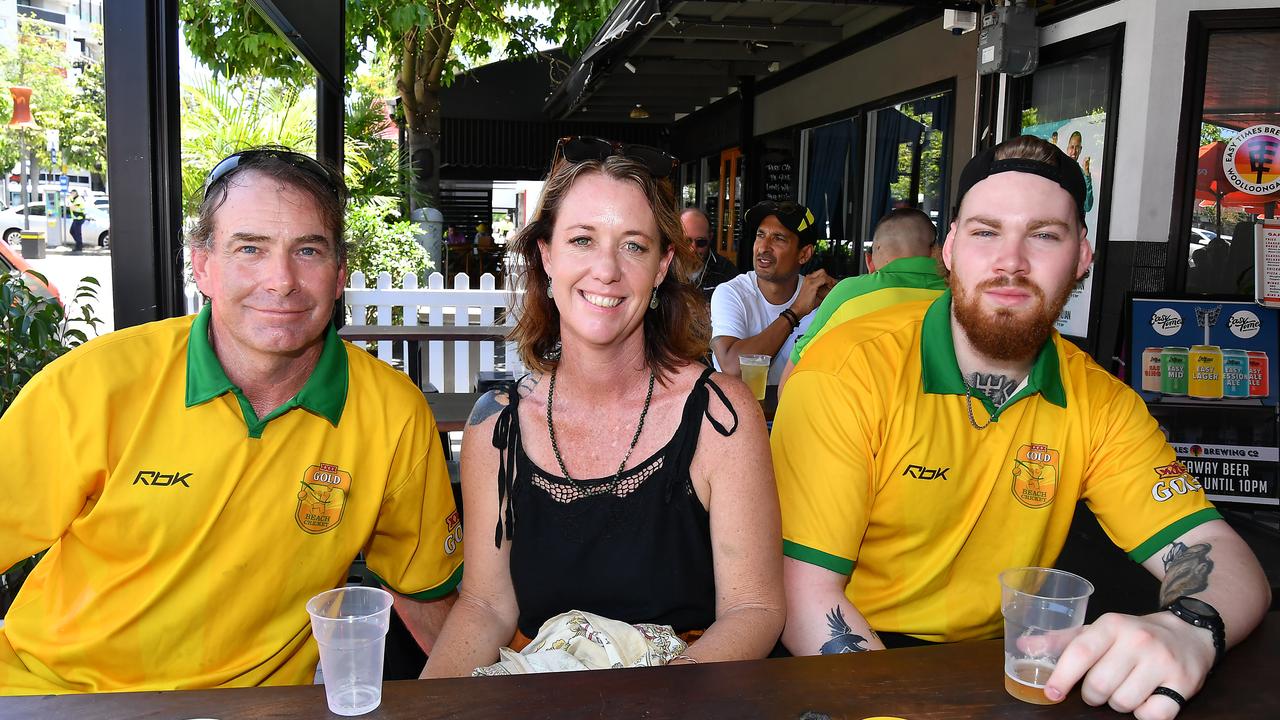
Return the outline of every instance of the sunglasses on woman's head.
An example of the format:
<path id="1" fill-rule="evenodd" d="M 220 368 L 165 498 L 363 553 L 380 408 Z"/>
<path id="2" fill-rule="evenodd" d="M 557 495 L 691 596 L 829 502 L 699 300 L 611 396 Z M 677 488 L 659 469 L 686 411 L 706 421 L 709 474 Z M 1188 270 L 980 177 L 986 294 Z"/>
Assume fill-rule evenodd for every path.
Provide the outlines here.
<path id="1" fill-rule="evenodd" d="M 230 155 L 218 163 L 208 175 L 204 185 L 202 196 L 207 199 L 212 188 L 246 162 L 257 158 L 270 157 L 292 165 L 319 180 L 341 200 L 342 179 L 334 177 L 331 170 L 309 156 L 286 149 L 260 148 L 247 150 Z"/>
<path id="2" fill-rule="evenodd" d="M 655 180 L 671 177 L 679 165 L 679 160 L 671 154 L 651 146 L 618 142 L 590 136 L 570 136 L 559 139 L 556 148 L 556 154 L 563 156 L 568 162 L 575 163 L 590 161 L 602 161 L 614 155 L 619 155 L 641 163 Z"/>

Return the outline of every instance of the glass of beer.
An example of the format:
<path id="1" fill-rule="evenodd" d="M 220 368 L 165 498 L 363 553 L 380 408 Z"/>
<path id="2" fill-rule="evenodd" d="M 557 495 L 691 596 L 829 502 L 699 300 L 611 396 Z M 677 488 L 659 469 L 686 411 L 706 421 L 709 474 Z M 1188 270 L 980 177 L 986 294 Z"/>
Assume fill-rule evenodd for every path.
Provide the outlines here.
<path id="1" fill-rule="evenodd" d="M 1079 631 L 1084 621 L 1088 599 L 1094 589 L 1090 581 L 1071 573 L 1049 568 L 1027 567 L 1007 570 L 1000 574 L 1002 614 L 1004 618 L 1004 682 L 1006 691 L 1015 698 L 1032 704 L 1053 704 L 1044 693 L 1044 688 L 1063 650 Z"/>
<path id="2" fill-rule="evenodd" d="M 754 354 L 744 354 L 739 356 L 739 361 L 741 376 L 743 380 L 753 392 L 757 400 L 764 400 L 765 396 L 768 376 L 772 359 L 770 355 Z"/>

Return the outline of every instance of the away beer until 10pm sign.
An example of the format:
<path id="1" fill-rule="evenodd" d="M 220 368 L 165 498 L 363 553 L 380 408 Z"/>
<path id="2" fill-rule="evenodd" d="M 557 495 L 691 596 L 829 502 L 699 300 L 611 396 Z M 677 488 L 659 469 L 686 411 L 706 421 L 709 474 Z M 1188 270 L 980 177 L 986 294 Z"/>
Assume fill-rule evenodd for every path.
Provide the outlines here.
<path id="1" fill-rule="evenodd" d="M 1277 462 L 1276 408 L 1280 393 L 1276 356 L 1280 333 L 1280 311 L 1253 303 L 1211 299 L 1135 298 L 1132 302 L 1130 386 L 1141 395 L 1165 431 L 1179 461 L 1214 501 L 1279 505 Z"/>

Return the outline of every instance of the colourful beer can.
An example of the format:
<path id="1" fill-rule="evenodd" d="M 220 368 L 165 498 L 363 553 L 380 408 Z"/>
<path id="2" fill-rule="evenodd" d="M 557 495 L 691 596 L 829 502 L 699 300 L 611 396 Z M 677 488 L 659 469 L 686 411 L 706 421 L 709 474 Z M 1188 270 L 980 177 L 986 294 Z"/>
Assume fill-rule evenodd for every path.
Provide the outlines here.
<path id="1" fill-rule="evenodd" d="M 1248 398 L 1250 390 L 1249 373 L 1249 361 L 1247 351 L 1235 349 L 1223 349 L 1222 353 L 1223 359 L 1223 396 L 1227 398 Z"/>
<path id="2" fill-rule="evenodd" d="M 1167 346 L 1162 349 L 1161 356 L 1161 383 L 1160 392 L 1167 395 L 1178 396 L 1186 396 L 1188 391 L 1188 351 L 1187 347 Z"/>
<path id="3" fill-rule="evenodd" d="M 1221 399 L 1223 395 L 1223 354 L 1219 346 L 1203 345 L 1195 345 L 1190 348 L 1188 359 L 1188 374 L 1187 395 L 1194 398 L 1205 399 Z"/>
<path id="4" fill-rule="evenodd" d="M 1161 381 L 1163 376 L 1161 358 L 1163 348 L 1157 347 L 1148 347 L 1143 350 L 1141 367 L 1142 377 L 1141 387 L 1143 391 L 1157 393 L 1161 392 Z"/>
<path id="5" fill-rule="evenodd" d="M 1269 360 L 1267 354 L 1262 351 L 1248 351 L 1249 391 L 1249 397 L 1269 397 Z"/>

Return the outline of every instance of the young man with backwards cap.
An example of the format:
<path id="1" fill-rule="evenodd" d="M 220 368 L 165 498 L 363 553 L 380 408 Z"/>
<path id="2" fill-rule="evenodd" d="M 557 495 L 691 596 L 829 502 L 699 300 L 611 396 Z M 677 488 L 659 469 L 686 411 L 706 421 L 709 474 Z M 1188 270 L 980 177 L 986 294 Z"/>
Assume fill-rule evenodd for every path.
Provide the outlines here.
<path id="1" fill-rule="evenodd" d="M 782 509 L 788 615 L 783 641 L 794 654 L 861 651 L 891 646 L 996 637 L 1002 632 L 997 573 L 1012 567 L 1053 565 L 1065 541 L 1077 500 L 1084 499 L 1114 541 L 1162 582 L 1157 612 L 1141 616 L 1106 614 L 1070 640 L 1044 692 L 1057 701 L 1079 683 L 1083 700 L 1148 719 L 1170 719 L 1199 688 L 1224 651 L 1256 628 L 1270 601 L 1266 579 L 1253 554 L 1206 499 L 1199 483 L 1186 473 L 1138 396 L 1052 330 L 1070 289 L 1088 269 L 1093 258 L 1083 221 L 1084 179 L 1072 159 L 1040 139 L 1021 136 L 974 157 L 961 175 L 958 210 L 942 251 L 951 289 L 935 301 L 905 304 L 832 329 L 831 340 L 814 344 L 791 379 L 775 419 L 771 440 Z"/>
<path id="2" fill-rule="evenodd" d="M 744 217 L 744 235 L 753 234 L 753 270 L 719 285 L 713 293 L 711 302 L 712 346 L 716 369 L 729 374 L 740 374 L 738 358 L 743 354 L 762 354 L 774 357 L 768 376 L 768 384 L 778 384 L 792 345 L 808 326 L 809 317 L 835 282 L 824 270 L 817 270 L 802 278 L 799 270 L 812 256 L 818 235 L 812 211 L 799 203 L 764 201 L 749 209 Z"/>

